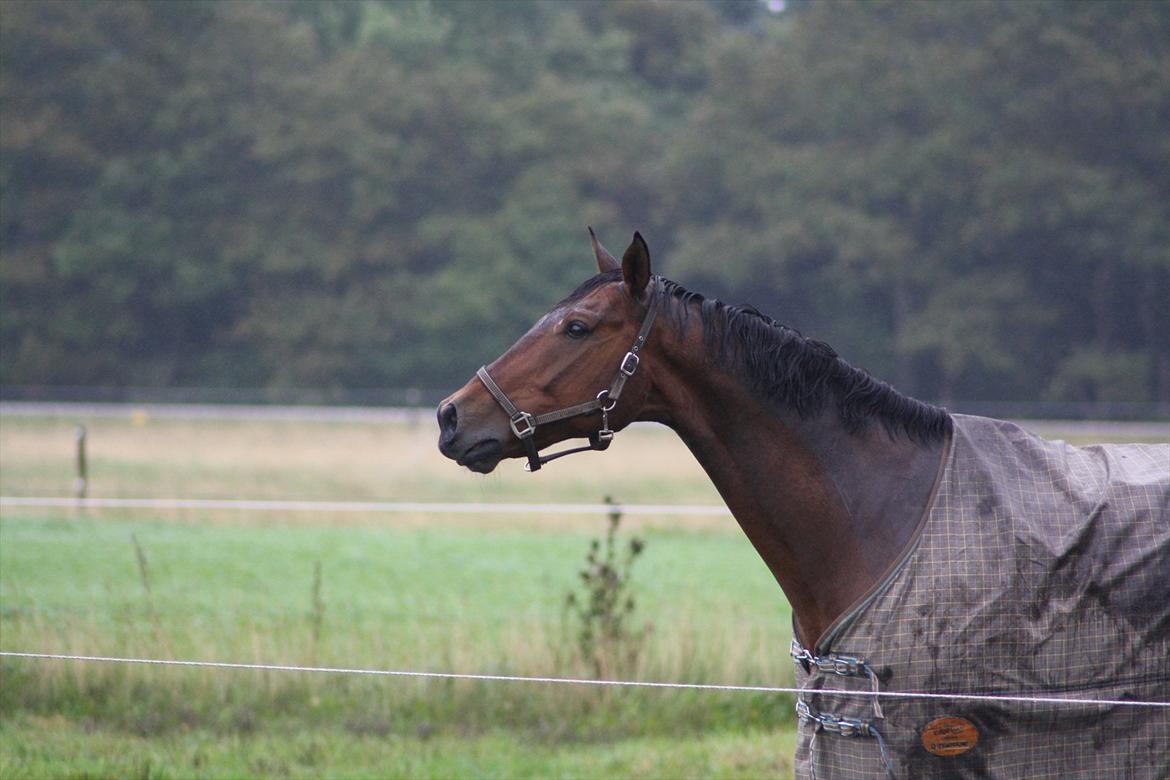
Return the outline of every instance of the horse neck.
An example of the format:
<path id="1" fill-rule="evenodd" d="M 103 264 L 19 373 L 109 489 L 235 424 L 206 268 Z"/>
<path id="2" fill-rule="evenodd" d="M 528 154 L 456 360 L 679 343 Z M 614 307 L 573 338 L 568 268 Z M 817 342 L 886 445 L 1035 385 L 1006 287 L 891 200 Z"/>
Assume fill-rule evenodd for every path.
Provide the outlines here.
<path id="1" fill-rule="evenodd" d="M 834 620 L 873 587 L 905 550 L 928 506 L 945 444 L 921 445 L 900 437 L 893 440 L 878 423 L 855 435 L 845 430 L 834 410 L 809 420 L 757 398 L 739 380 L 704 357 L 701 335 L 665 334 L 657 347 L 653 383 L 642 418 L 662 422 L 675 430 L 700 463 L 792 605 L 798 640 L 811 648 Z"/>

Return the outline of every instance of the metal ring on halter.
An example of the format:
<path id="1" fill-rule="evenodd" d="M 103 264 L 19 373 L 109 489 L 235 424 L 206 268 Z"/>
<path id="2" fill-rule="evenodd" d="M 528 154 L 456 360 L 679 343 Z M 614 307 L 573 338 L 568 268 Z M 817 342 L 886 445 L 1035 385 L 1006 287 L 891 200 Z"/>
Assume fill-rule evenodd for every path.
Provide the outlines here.
<path id="1" fill-rule="evenodd" d="M 532 436 L 537 428 L 534 416 L 526 412 L 519 411 L 509 420 L 509 424 L 514 434 L 521 439 Z"/>
<path id="2" fill-rule="evenodd" d="M 612 411 L 616 407 L 617 401 L 616 399 L 609 401 L 608 406 L 603 401 L 608 398 L 610 392 L 608 389 L 604 389 L 598 393 L 596 397 L 597 401 L 602 403 L 600 409 L 604 412 Z"/>

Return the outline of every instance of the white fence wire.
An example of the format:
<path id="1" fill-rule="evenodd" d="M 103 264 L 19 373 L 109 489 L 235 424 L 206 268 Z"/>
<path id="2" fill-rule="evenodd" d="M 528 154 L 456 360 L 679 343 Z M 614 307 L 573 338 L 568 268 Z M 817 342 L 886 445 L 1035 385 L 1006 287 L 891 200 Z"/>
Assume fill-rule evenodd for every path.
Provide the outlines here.
<path id="1" fill-rule="evenodd" d="M 632 515 L 658 515 L 731 516 L 725 506 L 705 505 L 607 504 L 526 503 L 306 501 L 290 500 L 147 498 L 105 498 L 25 497 L 3 496 L 0 500 L 0 508 L 94 508 L 180 509 L 303 512 L 404 513 L 470 513 L 603 514 L 616 511 Z"/>
<path id="2" fill-rule="evenodd" d="M 1056 705 L 1090 707 L 1125 707 L 1170 708 L 1170 702 L 1027 695 L 1006 695 L 986 694 L 823 689 L 808 690 L 790 687 L 711 684 L 506 675 L 500 675 L 311 666 L 138 658 L 0 651 L 0 657 L 88 662 L 265 671 L 468 680 L 490 682 L 518 682 L 556 684 L 771 693 L 812 693 L 829 696 L 870 698 L 875 697 L 909 699 L 943 699 L 951 701 L 966 701 Z"/>
<path id="3" fill-rule="evenodd" d="M 619 511 L 625 514 L 656 515 L 731 515 L 727 507 L 706 505 L 481 503 L 313 501 L 223 499 L 20 497 L 0 496 L 0 507 L 182 509 L 303 512 L 521 513 L 572 514 L 596 514 Z M 488 682 L 518 682 L 552 684 L 797 694 L 808 691 L 792 687 L 738 685 L 481 674 L 403 670 L 390 670 L 190 660 L 161 659 L 8 651 L 0 651 L 0 657 L 9 658 L 262 671 L 468 680 Z M 818 695 L 846 697 L 880 697 L 894 699 L 930 699 L 1082 707 L 1148 707 L 1170 709 L 1170 701 L 1152 701 L 1025 695 L 816 689 Z"/>

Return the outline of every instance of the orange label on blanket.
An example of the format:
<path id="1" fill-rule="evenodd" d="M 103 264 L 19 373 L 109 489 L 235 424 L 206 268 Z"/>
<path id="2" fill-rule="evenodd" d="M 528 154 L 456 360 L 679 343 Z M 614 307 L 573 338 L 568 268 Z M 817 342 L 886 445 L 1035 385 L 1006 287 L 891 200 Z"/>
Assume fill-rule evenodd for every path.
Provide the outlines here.
<path id="1" fill-rule="evenodd" d="M 941 756 L 954 756 L 966 752 L 978 743 L 978 732 L 972 723 L 960 717 L 943 717 L 930 722 L 922 730 L 922 744 L 928 752 Z"/>

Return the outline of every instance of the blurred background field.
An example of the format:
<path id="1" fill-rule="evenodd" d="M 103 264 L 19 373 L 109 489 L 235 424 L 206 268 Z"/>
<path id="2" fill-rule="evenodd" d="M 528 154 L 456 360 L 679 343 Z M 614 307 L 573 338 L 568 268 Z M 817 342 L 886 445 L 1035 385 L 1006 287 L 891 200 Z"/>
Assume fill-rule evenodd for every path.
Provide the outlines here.
<path id="1" fill-rule="evenodd" d="M 7 651 L 500 674 L 589 677 L 595 670 L 580 654 L 563 599 L 577 590 L 586 549 L 607 525 L 603 515 L 259 512 L 194 510 L 38 509 L 19 507 L 0 514 L 0 642 Z M 399 776 L 786 776 L 790 767 L 793 704 L 788 696 L 737 692 L 601 689 L 498 682 L 437 681 L 8 659 L 0 663 L 0 768 L 6 778 L 84 774 L 100 776 L 363 776 L 373 765 Z M 720 504 L 713 489 L 674 434 L 659 426 L 636 426 L 620 436 L 612 451 L 530 476 L 513 460 L 485 478 L 461 471 L 437 455 L 431 420 L 364 423 L 163 418 L 126 408 L 122 417 L 0 417 L 0 496 L 70 496 L 74 474 L 74 424 L 87 426 L 91 496 L 554 502 L 599 502 L 607 493 L 627 502 Z M 789 610 L 778 588 L 730 516 L 628 515 L 620 525 L 623 539 L 635 532 L 647 545 L 631 571 L 635 629 L 648 628 L 633 660 L 612 659 L 611 675 L 644 680 L 779 686 L 791 684 Z M 1109 438 L 1108 433 L 1075 426 L 1074 441 Z M 1147 426 L 1147 438 L 1167 440 L 1160 427 Z"/>
<path id="2" fill-rule="evenodd" d="M 573 467 L 560 469 L 552 478 L 506 466 L 481 479 L 471 479 L 437 451 L 437 430 L 431 413 L 422 412 L 403 422 L 269 421 L 259 418 L 226 421 L 163 418 L 127 407 L 123 417 L 86 419 L 93 496 L 222 497 L 341 500 L 600 502 L 599 485 L 609 485 L 613 494 L 628 503 L 712 503 L 718 496 L 695 461 L 667 429 L 639 425 L 633 435 L 620 437 L 608 456 L 591 453 L 576 457 Z M 74 418 L 27 418 L 11 416 L 4 419 L 3 448 L 10 456 L 0 474 L 0 491 L 5 495 L 55 495 L 71 483 L 75 467 Z"/>
<path id="3" fill-rule="evenodd" d="M 568 591 L 577 590 L 588 544 L 606 528 L 604 515 L 295 513 L 179 510 L 46 510 L 5 508 L 0 523 L 0 632 L 4 650 L 524 675 L 590 676 L 562 604 Z M 607 690 L 514 683 L 447 682 L 144 667 L 4 659 L 0 701 L 4 776 L 90 771 L 113 776 L 147 766 L 164 775 L 210 774 L 326 774 L 362 771 L 346 745 L 404 775 L 458 775 L 589 774 L 669 776 L 684 768 L 745 777 L 787 769 L 790 753 L 791 701 L 785 696 L 697 691 Z M 87 418 L 91 496 L 274 497 L 314 500 L 599 501 L 608 493 L 627 501 L 718 504 L 718 498 L 681 444 L 665 429 L 642 425 L 624 434 L 608 458 L 583 455 L 573 468 L 526 474 L 512 461 L 487 478 L 464 473 L 437 454 L 431 421 L 378 424 L 157 419 L 129 412 L 123 418 Z M 621 529 L 645 539 L 646 551 L 633 571 L 636 629 L 649 628 L 634 661 L 616 664 L 611 674 L 646 680 L 781 685 L 791 682 L 788 608 L 774 582 L 730 517 L 629 516 Z M 69 495 L 74 474 L 74 419 L 0 417 L 0 495 Z M 258 745 L 277 743 L 285 735 L 278 758 L 266 764 Z"/>

